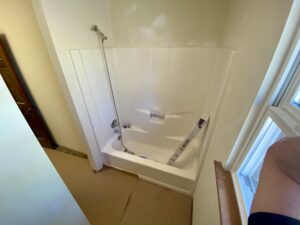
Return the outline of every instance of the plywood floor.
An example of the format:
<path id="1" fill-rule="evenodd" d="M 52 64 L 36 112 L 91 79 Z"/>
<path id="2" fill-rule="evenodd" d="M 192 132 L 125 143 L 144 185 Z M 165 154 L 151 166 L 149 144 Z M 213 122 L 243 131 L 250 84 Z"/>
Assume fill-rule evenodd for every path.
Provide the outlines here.
<path id="1" fill-rule="evenodd" d="M 87 159 L 77 157 L 53 150 L 46 150 L 47 154 L 88 219 L 92 225 L 191 225 L 192 199 L 187 196 L 150 183 L 139 179 L 137 176 L 110 168 L 104 168 L 101 172 L 95 173 L 91 170 Z"/>

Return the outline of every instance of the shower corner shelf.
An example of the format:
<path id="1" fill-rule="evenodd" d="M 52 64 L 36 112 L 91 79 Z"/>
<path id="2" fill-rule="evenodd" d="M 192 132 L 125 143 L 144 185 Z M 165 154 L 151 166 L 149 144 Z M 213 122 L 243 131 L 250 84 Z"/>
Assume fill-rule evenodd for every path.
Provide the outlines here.
<path id="1" fill-rule="evenodd" d="M 176 114 L 168 114 L 164 117 L 167 119 L 181 119 L 184 117 Z"/>
<path id="2" fill-rule="evenodd" d="M 158 120 L 149 120 L 149 123 L 151 123 L 159 125 L 163 125 L 166 124 L 162 121 Z"/>
<path id="3" fill-rule="evenodd" d="M 165 136 L 166 139 L 177 141 L 182 142 L 184 141 L 185 137 L 181 136 Z"/>
<path id="4" fill-rule="evenodd" d="M 177 114 L 166 114 L 164 115 L 162 120 L 169 119 L 180 119 L 185 118 L 181 115 Z M 136 111 L 144 115 L 151 117 L 151 112 L 152 112 L 151 110 L 138 108 L 137 110 L 136 108 Z"/>
<path id="5" fill-rule="evenodd" d="M 135 131 L 141 133 L 147 134 L 148 132 L 136 126 L 132 126 L 129 128 L 122 128 L 122 130 L 128 130 Z"/>

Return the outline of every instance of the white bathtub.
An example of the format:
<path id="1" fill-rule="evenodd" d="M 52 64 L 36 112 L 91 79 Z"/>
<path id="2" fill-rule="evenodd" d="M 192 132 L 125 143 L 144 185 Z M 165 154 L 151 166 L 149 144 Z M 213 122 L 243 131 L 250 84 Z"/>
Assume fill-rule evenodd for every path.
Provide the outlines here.
<path id="1" fill-rule="evenodd" d="M 147 134 L 135 128 L 123 130 L 123 142 L 127 148 L 135 153 L 134 155 L 124 152 L 119 141 L 116 136 L 108 142 L 102 151 L 104 159 L 106 165 L 137 174 L 140 178 L 186 194 L 191 194 L 196 178 L 197 165 L 196 164 L 196 157 L 197 143 L 195 139 L 173 166 L 166 165 L 167 161 L 181 142 L 180 137 L 165 137 L 158 140 L 151 140 Z M 159 143 L 160 141 L 164 141 L 164 143 Z M 156 142 L 156 145 L 151 144 Z"/>

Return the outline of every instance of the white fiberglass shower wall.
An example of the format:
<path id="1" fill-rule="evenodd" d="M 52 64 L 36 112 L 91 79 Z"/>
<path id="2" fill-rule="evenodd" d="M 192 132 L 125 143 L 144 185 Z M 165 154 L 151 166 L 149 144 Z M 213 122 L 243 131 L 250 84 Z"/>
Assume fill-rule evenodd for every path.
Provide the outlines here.
<path id="1" fill-rule="evenodd" d="M 222 48 L 222 38 L 229 1 L 225 0 L 193 0 L 189 1 L 177 0 L 152 1 L 114 0 L 92 0 L 88 1 L 78 0 L 33 0 L 35 9 L 54 61 L 62 73 L 61 80 L 65 84 L 89 145 L 92 165 L 97 171 L 101 166 L 100 150 L 106 164 L 136 173 L 150 180 L 187 193 L 191 193 L 206 145 L 214 126 L 214 120 L 219 104 L 222 99 L 222 92 L 226 83 L 231 60 L 234 55 L 234 50 Z M 116 118 L 103 58 L 96 34 L 89 29 L 95 23 L 109 38 L 104 43 L 110 75 L 121 125 L 130 123 L 130 128 L 123 130 L 123 141 L 126 147 L 136 155 L 130 155 L 115 147 L 118 135 L 110 127 L 112 120 Z M 211 118 L 208 126 L 200 132 L 173 166 L 166 165 L 167 161 L 179 146 L 195 124 L 204 114 Z M 150 117 L 151 111 L 164 116 L 160 119 Z"/>
<path id="2" fill-rule="evenodd" d="M 216 75 L 222 82 L 229 66 L 229 62 L 232 52 L 212 47 L 158 47 L 154 48 L 117 48 L 111 49 L 112 56 L 108 59 L 115 64 L 110 66 L 112 75 L 117 102 L 117 106 L 120 117 L 121 124 L 131 124 L 130 129 L 124 129 L 123 136 L 123 142 L 127 148 L 137 154 L 160 162 L 165 163 L 184 140 L 191 130 L 201 117 L 208 117 L 210 113 L 209 105 L 214 91 L 218 92 L 212 83 Z M 174 165 L 180 168 L 188 168 L 196 166 L 197 160 L 200 153 L 200 146 L 203 140 L 204 130 L 199 133 L 184 153 Z M 160 115 L 163 115 L 163 119 L 151 118 L 151 112 L 156 112 Z M 215 67 L 223 66 L 222 70 L 215 71 Z M 220 65 L 220 62 L 227 62 L 227 65 Z"/>

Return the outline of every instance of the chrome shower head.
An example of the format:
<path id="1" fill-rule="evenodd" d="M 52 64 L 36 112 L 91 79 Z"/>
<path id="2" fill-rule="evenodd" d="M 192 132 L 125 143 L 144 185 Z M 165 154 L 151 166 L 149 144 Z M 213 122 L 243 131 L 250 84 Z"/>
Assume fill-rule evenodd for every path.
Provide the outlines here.
<path id="1" fill-rule="evenodd" d="M 92 25 L 91 30 L 92 31 L 98 31 L 99 30 L 97 26 L 98 25 Z"/>
<path id="2" fill-rule="evenodd" d="M 107 40 L 107 36 L 99 29 L 97 25 L 92 25 L 91 30 L 92 31 L 96 32 L 100 37 L 101 37 L 102 41 Z"/>

